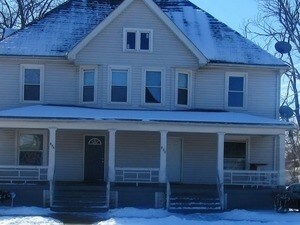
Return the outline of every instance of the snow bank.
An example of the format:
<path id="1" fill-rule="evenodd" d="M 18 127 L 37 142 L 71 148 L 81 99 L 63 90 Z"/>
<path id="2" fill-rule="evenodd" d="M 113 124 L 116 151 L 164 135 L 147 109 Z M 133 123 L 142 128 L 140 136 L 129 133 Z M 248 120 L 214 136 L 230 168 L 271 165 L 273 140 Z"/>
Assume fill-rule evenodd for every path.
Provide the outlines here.
<path id="1" fill-rule="evenodd" d="M 59 225 L 64 224 L 56 220 L 51 218 L 47 218 L 38 216 L 33 216 L 35 217 L 0 217 L 0 225 L 41 225 L 39 224 L 48 225 Z"/>
<path id="2" fill-rule="evenodd" d="M 122 218 L 124 217 L 129 218 L 159 218 L 166 217 L 170 215 L 166 210 L 160 209 L 139 209 L 127 207 L 128 208 L 125 208 L 110 210 L 107 214 L 106 218 L 111 218 L 115 217 Z"/>
<path id="3" fill-rule="evenodd" d="M 36 216 L 37 215 L 47 215 L 52 212 L 51 210 L 46 208 L 32 207 L 0 207 L 0 215 L 6 216 L 11 215 L 25 215 L 27 216 L 32 215 Z"/>

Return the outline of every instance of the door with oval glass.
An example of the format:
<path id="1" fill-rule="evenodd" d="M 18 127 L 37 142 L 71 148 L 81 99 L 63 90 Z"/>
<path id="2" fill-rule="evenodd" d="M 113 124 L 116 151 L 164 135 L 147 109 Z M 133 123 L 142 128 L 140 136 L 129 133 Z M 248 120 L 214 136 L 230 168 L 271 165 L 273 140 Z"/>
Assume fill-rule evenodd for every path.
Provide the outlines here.
<path id="1" fill-rule="evenodd" d="M 104 159 L 105 141 L 105 137 L 101 136 L 85 136 L 85 149 L 84 170 L 84 180 L 88 182 L 100 182 L 104 180 Z"/>

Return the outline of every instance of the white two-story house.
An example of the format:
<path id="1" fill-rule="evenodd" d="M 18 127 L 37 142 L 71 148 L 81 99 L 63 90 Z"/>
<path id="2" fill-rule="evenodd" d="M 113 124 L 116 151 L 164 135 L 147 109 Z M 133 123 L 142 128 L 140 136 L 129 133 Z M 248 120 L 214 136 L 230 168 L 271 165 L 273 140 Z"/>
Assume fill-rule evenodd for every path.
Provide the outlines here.
<path id="1" fill-rule="evenodd" d="M 276 188 L 285 185 L 285 166 L 284 161 L 285 131 L 291 127 L 288 123 L 279 121 L 280 78 L 286 67 L 284 63 L 266 52 L 187 0 L 70 0 L 45 15 L 43 19 L 34 22 L 0 42 L 0 189 L 17 192 L 15 204 L 47 205 L 47 200 L 53 209 L 66 210 L 104 209 L 123 206 L 166 207 L 170 209 L 203 209 L 248 208 L 271 204 L 271 195 Z M 193 205 L 185 199 L 193 199 Z"/>

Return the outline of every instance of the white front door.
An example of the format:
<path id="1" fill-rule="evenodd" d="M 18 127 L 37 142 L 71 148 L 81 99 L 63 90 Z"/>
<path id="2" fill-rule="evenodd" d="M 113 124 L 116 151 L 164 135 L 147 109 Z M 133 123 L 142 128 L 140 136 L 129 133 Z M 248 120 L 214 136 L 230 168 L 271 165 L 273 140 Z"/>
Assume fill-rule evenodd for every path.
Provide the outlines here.
<path id="1" fill-rule="evenodd" d="M 182 139 L 180 138 L 168 138 L 167 145 L 167 178 L 169 182 L 180 182 L 181 180 L 182 151 Z"/>

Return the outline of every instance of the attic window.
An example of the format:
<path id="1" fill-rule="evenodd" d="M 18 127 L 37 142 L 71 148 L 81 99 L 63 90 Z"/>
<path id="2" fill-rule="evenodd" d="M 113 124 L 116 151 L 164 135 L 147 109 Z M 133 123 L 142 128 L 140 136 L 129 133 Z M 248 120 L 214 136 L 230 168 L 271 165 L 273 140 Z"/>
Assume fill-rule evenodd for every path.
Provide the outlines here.
<path id="1" fill-rule="evenodd" d="M 153 31 L 149 29 L 133 29 L 125 28 L 123 32 L 123 50 L 125 51 L 144 52 L 152 52 L 153 46 L 152 47 L 153 37 Z"/>

